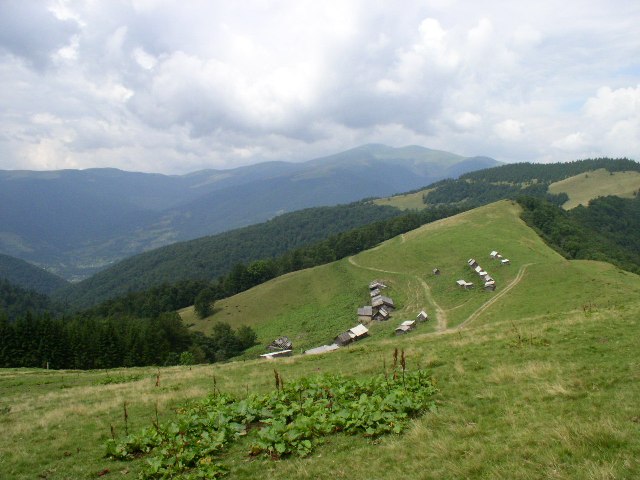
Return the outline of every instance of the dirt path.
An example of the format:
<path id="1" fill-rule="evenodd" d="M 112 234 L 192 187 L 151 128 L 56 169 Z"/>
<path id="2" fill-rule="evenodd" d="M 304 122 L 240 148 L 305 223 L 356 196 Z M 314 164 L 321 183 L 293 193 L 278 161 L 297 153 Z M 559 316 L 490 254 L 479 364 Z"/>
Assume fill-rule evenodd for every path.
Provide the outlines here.
<path id="1" fill-rule="evenodd" d="M 460 330 L 476 319 L 496 302 L 499 300 L 518 284 L 525 274 L 526 268 L 533 264 L 523 264 L 520 268 L 515 278 L 503 289 L 496 295 L 482 305 L 463 322 L 461 324 L 454 328 L 454 330 Z"/>

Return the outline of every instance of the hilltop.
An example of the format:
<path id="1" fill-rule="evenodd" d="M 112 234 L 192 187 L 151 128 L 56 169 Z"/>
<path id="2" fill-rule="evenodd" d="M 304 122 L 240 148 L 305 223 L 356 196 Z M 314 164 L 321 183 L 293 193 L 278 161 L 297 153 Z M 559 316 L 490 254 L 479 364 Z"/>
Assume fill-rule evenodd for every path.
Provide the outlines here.
<path id="1" fill-rule="evenodd" d="M 117 439 L 124 438 L 123 401 L 127 408 L 129 432 L 154 423 L 154 408 L 160 424 L 175 419 L 175 406 L 215 391 L 243 398 L 249 393 L 273 390 L 274 368 L 284 379 L 285 385 L 299 378 L 329 373 L 364 379 L 390 371 L 394 348 L 406 353 L 408 370 L 427 370 L 438 390 L 435 409 L 414 420 L 404 433 L 372 439 L 356 435 L 332 434 L 305 459 L 290 458 L 277 461 L 262 456 L 248 457 L 249 444 L 240 439 L 223 457 L 233 479 L 275 474 L 288 478 L 418 478 L 426 472 L 441 478 L 635 478 L 639 473 L 636 399 L 640 394 L 636 352 L 640 347 L 640 277 L 602 262 L 566 260 L 547 246 L 520 218 L 520 206 L 506 200 L 429 224 L 385 242 L 375 248 L 334 263 L 286 275 L 217 303 L 213 316 L 191 327 L 206 331 L 218 320 L 254 326 L 261 344 L 239 362 L 201 366 L 81 372 L 48 372 L 40 370 L 4 370 L 0 377 L 4 393 L 0 403 L 5 434 L 0 442 L 1 476 L 22 479 L 44 474 L 51 479 L 94 476 L 101 472 L 120 472 L 125 479 L 138 476 L 145 459 L 124 462 L 105 459 L 103 445 L 113 432 Z M 332 353 L 318 356 L 299 355 L 301 349 L 330 341 L 337 333 L 356 324 L 355 309 L 368 300 L 368 282 L 383 278 L 398 307 L 390 321 L 371 326 L 371 337 Z M 454 281 L 476 277 L 466 262 L 472 256 L 497 279 L 496 292 L 460 289 Z M 293 339 L 296 356 L 271 362 L 254 359 L 274 337 L 285 333 Z M 403 337 L 394 336 L 392 331 L 401 320 L 414 317 L 424 307 L 431 319 Z M 498 249 L 512 264 L 500 267 L 488 254 Z M 192 323 L 188 309 L 181 314 Z M 436 265 L 442 275 L 432 275 Z"/>

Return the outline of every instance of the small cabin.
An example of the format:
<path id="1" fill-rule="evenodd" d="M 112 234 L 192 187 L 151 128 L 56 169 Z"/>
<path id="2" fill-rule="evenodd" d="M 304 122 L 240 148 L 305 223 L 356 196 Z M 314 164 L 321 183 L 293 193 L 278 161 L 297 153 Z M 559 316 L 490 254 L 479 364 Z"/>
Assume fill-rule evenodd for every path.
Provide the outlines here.
<path id="1" fill-rule="evenodd" d="M 287 336 L 283 336 L 276 339 L 270 344 L 267 347 L 267 349 L 272 350 L 289 350 L 293 348 L 291 340 Z"/>
<path id="2" fill-rule="evenodd" d="M 379 308 L 383 306 L 387 308 L 389 310 L 393 310 L 395 307 L 393 300 L 389 297 L 383 296 L 379 296 L 372 298 L 372 306 L 375 310 L 375 308 Z"/>
<path id="3" fill-rule="evenodd" d="M 465 289 L 469 289 L 473 288 L 473 283 L 471 282 L 467 282 L 464 280 L 460 280 L 456 281 L 457 285 Z"/>
<path id="4" fill-rule="evenodd" d="M 369 288 L 370 290 L 377 289 L 381 289 L 386 288 L 386 285 L 383 283 L 379 281 L 373 281 L 369 284 Z"/>
<path id="5" fill-rule="evenodd" d="M 489 282 L 485 282 L 484 287 L 485 290 L 490 291 L 495 291 L 496 287 L 496 285 L 495 281 L 487 281 Z"/>
<path id="6" fill-rule="evenodd" d="M 482 270 L 477 274 L 481 277 L 485 277 L 484 276 L 488 275 L 488 273 L 486 271 Z"/>
<path id="7" fill-rule="evenodd" d="M 377 289 L 370 290 L 370 297 L 372 298 L 381 295 L 381 292 L 379 288 L 375 288 Z"/>
<path id="8" fill-rule="evenodd" d="M 440 275 L 441 272 L 440 271 L 438 268 L 434 268 L 432 272 L 433 272 L 433 274 L 437 276 Z"/>
<path id="9" fill-rule="evenodd" d="M 501 261 L 501 265 L 509 265 L 510 263 L 509 259 L 502 259 Z"/>
<path id="10" fill-rule="evenodd" d="M 390 315 L 389 311 L 388 311 L 384 306 L 379 308 L 378 312 L 373 316 L 373 319 L 379 321 L 385 321 L 389 319 Z"/>
<path id="11" fill-rule="evenodd" d="M 497 257 L 499 253 L 496 251 L 492 251 L 490 254 L 490 258 L 495 258 L 493 259 L 497 258 Z"/>
<path id="12" fill-rule="evenodd" d="M 419 321 L 424 321 L 428 320 L 428 314 L 423 310 L 417 315 L 416 319 Z"/>
<path id="13" fill-rule="evenodd" d="M 346 345 L 352 342 L 368 336 L 368 329 L 362 325 L 358 325 L 339 335 L 335 339 L 335 343 L 340 346 Z"/>
<path id="14" fill-rule="evenodd" d="M 472 258 L 467 261 L 468 265 L 472 268 L 476 268 L 478 265 L 477 261 L 474 259 Z"/>
<path id="15" fill-rule="evenodd" d="M 479 273 L 484 270 L 478 265 L 474 268 L 474 269 L 476 273 Z"/>
<path id="16" fill-rule="evenodd" d="M 357 311 L 358 319 L 361 323 L 365 323 L 370 322 L 372 318 L 374 313 L 373 311 L 373 307 L 371 306 L 363 306 L 365 307 L 358 308 Z"/>
<path id="17" fill-rule="evenodd" d="M 402 323 L 395 331 L 396 335 L 401 335 L 406 333 L 416 328 L 416 322 L 413 320 L 403 321 Z"/>

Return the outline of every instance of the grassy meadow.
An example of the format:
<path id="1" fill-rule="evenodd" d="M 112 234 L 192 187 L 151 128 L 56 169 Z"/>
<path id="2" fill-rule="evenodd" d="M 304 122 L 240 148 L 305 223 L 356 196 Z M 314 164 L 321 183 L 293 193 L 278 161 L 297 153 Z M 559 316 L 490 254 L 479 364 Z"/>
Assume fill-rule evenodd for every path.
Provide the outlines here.
<path id="1" fill-rule="evenodd" d="M 437 411 L 416 419 L 405 433 L 374 439 L 342 435 L 329 436 L 309 457 L 278 460 L 249 456 L 247 443 L 239 440 L 222 459 L 229 469 L 229 478 L 302 478 L 395 479 L 399 478 L 506 479 L 640 479 L 640 277 L 600 262 L 565 260 L 547 246 L 518 218 L 519 206 L 503 201 L 425 226 L 346 260 L 287 275 L 218 303 L 212 317 L 196 321 L 190 308 L 181 312 L 186 322 L 205 332 L 217 321 L 254 327 L 261 343 L 240 360 L 223 364 L 161 368 L 141 368 L 99 371 L 0 370 L 0 479 L 136 478 L 144 459 L 125 462 L 104 459 L 104 443 L 114 431 L 119 438 L 125 434 L 124 407 L 126 402 L 129 432 L 151 424 L 157 414 L 160 422 L 173 416 L 175 407 L 190 399 L 202 398 L 216 387 L 240 397 L 273 389 L 274 367 L 286 381 L 327 372 L 356 377 L 379 374 L 390 365 L 394 348 L 405 350 L 408 370 L 429 370 L 440 392 L 436 393 Z M 390 286 L 385 292 L 399 305 L 390 321 L 371 325 L 371 337 L 329 354 L 264 361 L 254 358 L 279 334 L 292 337 L 295 352 L 331 341 L 334 336 L 357 323 L 356 308 L 368 302 L 368 281 L 381 278 Z M 454 282 L 460 277 L 478 284 L 477 276 L 465 263 L 472 256 L 497 280 L 497 291 L 460 290 Z M 401 320 L 412 318 L 424 307 L 431 319 L 403 337 L 392 333 Z M 512 261 L 510 266 L 501 266 L 488 257 L 495 248 Z M 436 266 L 443 272 L 438 277 L 431 272 Z"/>
<path id="2" fill-rule="evenodd" d="M 426 189 L 417 192 L 397 195 L 390 197 L 381 198 L 373 200 L 373 203 L 383 206 L 391 206 L 403 210 L 422 210 L 427 206 L 423 201 L 423 196 L 429 193 L 430 189 Z"/>
<path id="3" fill-rule="evenodd" d="M 609 172 L 603 168 L 598 170 L 574 176 L 554 183 L 549 186 L 549 192 L 555 194 L 563 192 L 567 193 L 569 199 L 563 206 L 564 209 L 568 210 L 581 204 L 587 206 L 589 201 L 601 196 L 614 195 L 625 198 L 632 198 L 635 193 L 640 189 L 640 173 L 632 171 L 626 172 Z"/>

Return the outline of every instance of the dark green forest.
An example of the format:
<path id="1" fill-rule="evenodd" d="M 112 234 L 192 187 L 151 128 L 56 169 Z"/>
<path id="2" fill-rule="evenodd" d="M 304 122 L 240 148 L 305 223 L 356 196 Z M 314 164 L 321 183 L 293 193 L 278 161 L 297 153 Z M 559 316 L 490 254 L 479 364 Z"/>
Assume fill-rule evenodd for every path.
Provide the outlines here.
<path id="1" fill-rule="evenodd" d="M 61 278 L 23 260 L 6 255 L 0 253 L 0 280 L 3 279 L 17 286 L 40 293 L 48 295 L 67 286 L 68 282 Z"/>
<path id="2" fill-rule="evenodd" d="M 22 315 L 27 312 L 38 313 L 50 312 L 55 314 L 59 314 L 63 312 L 62 306 L 54 303 L 48 296 L 38 292 L 20 287 L 0 278 L 0 312 L 4 312 L 10 320 L 14 319 Z"/>
<path id="3" fill-rule="evenodd" d="M 238 355 L 247 348 L 255 344 L 256 336 L 250 327 L 240 327 L 236 332 L 226 323 L 217 324 L 212 335 L 193 334 L 187 328 L 176 313 L 167 313 L 150 319 L 122 318 L 89 318 L 82 316 L 70 318 L 52 318 L 50 314 L 36 315 L 28 313 L 11 323 L 0 311 L 0 368 L 11 367 L 32 367 L 62 369 L 95 369 L 138 366 L 187 364 L 222 361 Z"/>

